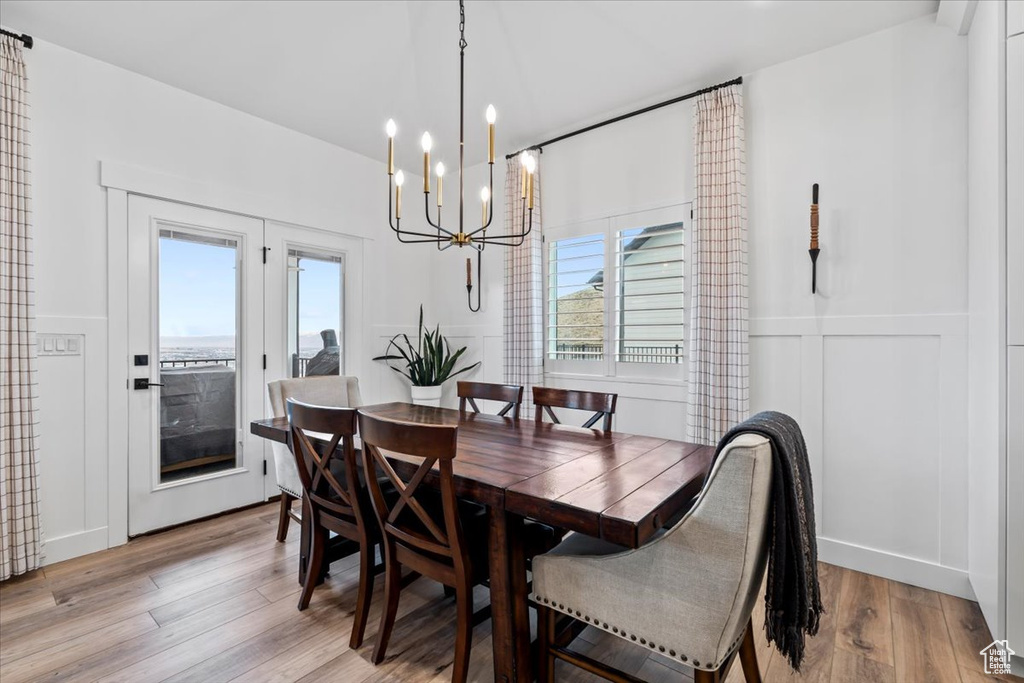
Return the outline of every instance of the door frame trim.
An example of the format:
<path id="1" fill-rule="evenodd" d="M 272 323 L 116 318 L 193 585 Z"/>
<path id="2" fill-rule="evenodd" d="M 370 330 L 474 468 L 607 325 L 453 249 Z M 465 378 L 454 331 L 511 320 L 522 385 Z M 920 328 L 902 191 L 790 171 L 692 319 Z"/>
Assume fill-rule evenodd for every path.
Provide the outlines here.
<path id="1" fill-rule="evenodd" d="M 128 455 L 129 423 L 127 418 L 129 401 L 128 286 L 128 195 L 133 194 L 218 211 L 237 214 L 261 220 L 288 224 L 361 240 L 373 239 L 366 236 L 304 225 L 298 220 L 279 215 L 275 207 L 288 204 L 278 195 L 264 196 L 212 185 L 116 162 L 99 160 L 99 185 L 106 190 L 107 224 L 107 433 L 108 446 L 107 467 L 107 548 L 128 542 L 128 514 L 129 502 Z M 363 328 L 363 307 L 359 306 L 359 327 Z M 264 459 L 271 457 L 264 444 Z"/>

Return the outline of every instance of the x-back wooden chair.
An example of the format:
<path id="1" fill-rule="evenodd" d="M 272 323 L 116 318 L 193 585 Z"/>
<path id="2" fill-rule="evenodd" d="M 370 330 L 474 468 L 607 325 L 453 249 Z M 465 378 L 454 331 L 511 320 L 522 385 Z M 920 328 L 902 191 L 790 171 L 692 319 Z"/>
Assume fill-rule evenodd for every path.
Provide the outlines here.
<path id="1" fill-rule="evenodd" d="M 455 589 L 457 617 L 453 683 L 463 683 L 467 677 L 473 625 L 473 585 L 487 575 L 486 554 L 471 557 L 466 535 L 486 534 L 486 517 L 484 508 L 476 508 L 476 516 L 460 510 L 454 489 L 453 462 L 456 455 L 458 427 L 404 423 L 360 413 L 359 424 L 363 447 L 364 468 L 374 510 L 383 532 L 385 555 L 385 605 L 372 658 L 375 665 L 383 660 L 394 625 L 401 587 L 401 571 L 402 565 Z M 407 479 L 399 476 L 382 451 L 404 454 L 420 460 L 414 475 Z M 397 500 L 390 501 L 384 496 L 379 480 L 370 474 L 382 470 L 398 491 Z M 440 488 L 439 496 L 428 486 L 423 485 L 428 478 L 437 477 Z M 486 540 L 474 542 L 474 547 L 486 548 Z M 468 532 L 463 527 L 468 524 L 474 525 Z"/>
<path id="2" fill-rule="evenodd" d="M 475 399 L 500 401 L 506 403 L 496 415 L 504 416 L 511 412 L 512 419 L 519 419 L 524 390 L 522 386 L 496 384 L 466 381 L 458 381 L 457 386 L 457 394 L 459 398 L 459 412 L 466 412 L 467 402 L 476 414 L 481 412 Z"/>
<path id="3" fill-rule="evenodd" d="M 310 405 L 288 398 L 286 404 L 290 427 L 290 439 L 303 491 L 304 514 L 310 515 L 311 546 L 309 559 L 298 607 L 302 611 L 308 606 L 313 590 L 322 574 L 322 567 L 327 551 L 329 530 L 358 544 L 360 556 L 359 584 L 354 621 L 349 644 L 354 649 L 362 645 L 373 589 L 377 546 L 381 544 L 381 534 L 374 519 L 368 493 L 360 483 L 353 440 L 357 427 L 357 410 L 350 408 L 336 408 Z M 327 446 L 318 448 L 307 432 L 316 432 L 330 437 Z"/>
<path id="4" fill-rule="evenodd" d="M 611 431 L 613 416 L 616 410 L 617 394 L 585 391 L 569 390 L 545 387 L 533 387 L 533 400 L 535 407 L 535 421 L 542 422 L 545 411 L 553 423 L 561 423 L 551 408 L 563 408 L 587 411 L 593 411 L 594 415 L 582 426 L 589 429 L 601 419 L 603 431 Z"/>

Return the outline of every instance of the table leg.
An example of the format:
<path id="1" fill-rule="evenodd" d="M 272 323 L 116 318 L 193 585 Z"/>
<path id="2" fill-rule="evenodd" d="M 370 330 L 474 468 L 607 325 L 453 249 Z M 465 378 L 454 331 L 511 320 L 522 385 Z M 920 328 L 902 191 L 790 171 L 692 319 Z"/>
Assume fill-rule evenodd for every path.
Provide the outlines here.
<path id="1" fill-rule="evenodd" d="M 509 541 L 509 563 L 510 567 L 512 615 L 514 625 L 513 638 L 516 678 L 517 683 L 530 683 L 534 680 L 531 651 L 531 630 L 529 614 L 529 588 L 525 548 L 523 544 L 524 528 L 524 518 L 510 514 L 508 523 Z"/>
<path id="2" fill-rule="evenodd" d="M 515 679 L 515 661 L 513 643 L 514 624 L 511 606 L 511 582 L 508 549 L 508 522 L 505 510 L 491 507 L 489 511 L 489 559 L 494 679 L 496 683 L 513 683 Z"/>
<path id="3" fill-rule="evenodd" d="M 523 518 L 492 507 L 489 511 L 490 530 L 489 539 L 490 584 L 494 678 L 497 683 L 529 683 L 532 679 L 530 661 L 530 627 L 528 611 L 527 579 L 524 550 L 521 545 Z"/>

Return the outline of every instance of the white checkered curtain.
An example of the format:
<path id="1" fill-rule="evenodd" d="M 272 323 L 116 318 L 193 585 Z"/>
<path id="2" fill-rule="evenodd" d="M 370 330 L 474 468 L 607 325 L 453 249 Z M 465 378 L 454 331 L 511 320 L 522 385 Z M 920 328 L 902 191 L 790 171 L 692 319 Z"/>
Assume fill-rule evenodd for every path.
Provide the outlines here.
<path id="1" fill-rule="evenodd" d="M 504 383 L 524 386 L 524 400 L 521 412 L 522 418 L 531 418 L 533 414 L 532 387 L 543 382 L 544 320 L 543 309 L 541 179 L 539 157 L 537 153 L 538 164 L 535 171 L 534 194 L 534 206 L 531 232 L 521 246 L 505 248 L 504 358 Z M 505 233 L 516 233 L 521 229 L 525 209 L 522 197 L 522 175 L 524 171 L 519 157 L 508 159 L 505 189 Z"/>
<path id="2" fill-rule="evenodd" d="M 36 387 L 36 339 L 34 323 L 34 283 L 32 273 L 31 200 L 29 163 L 27 83 L 20 41 L 3 35 L 0 39 L 0 174 L 0 337 L 0 580 L 36 569 L 41 560 L 41 538 L 38 493 Z"/>
<path id="3" fill-rule="evenodd" d="M 741 85 L 734 85 L 701 95 L 695 104 L 694 139 L 696 189 L 694 234 L 692 245 L 691 327 L 689 340 L 688 439 L 697 443 L 714 445 L 729 428 L 749 416 L 748 312 L 745 142 Z"/>

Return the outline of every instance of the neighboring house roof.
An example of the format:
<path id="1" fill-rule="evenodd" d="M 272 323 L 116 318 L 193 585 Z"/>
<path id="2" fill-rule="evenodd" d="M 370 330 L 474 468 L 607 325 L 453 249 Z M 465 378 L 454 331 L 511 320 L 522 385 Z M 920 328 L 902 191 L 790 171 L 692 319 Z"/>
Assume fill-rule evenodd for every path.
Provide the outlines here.
<path id="1" fill-rule="evenodd" d="M 679 229 L 683 224 L 679 222 L 649 227 L 642 230 L 641 233 L 627 243 L 622 251 L 629 252 L 635 252 L 642 248 L 644 244 L 654 237 L 659 233 L 671 232 Z M 596 273 L 587 283 L 593 286 L 603 284 L 603 269 Z M 625 258 L 626 261 L 633 256 L 633 253 L 628 253 Z"/>

